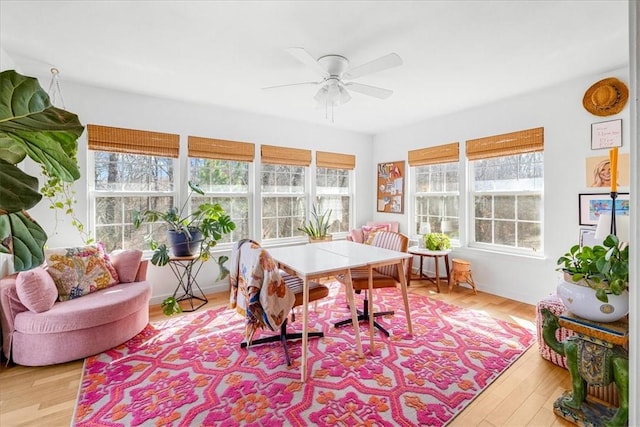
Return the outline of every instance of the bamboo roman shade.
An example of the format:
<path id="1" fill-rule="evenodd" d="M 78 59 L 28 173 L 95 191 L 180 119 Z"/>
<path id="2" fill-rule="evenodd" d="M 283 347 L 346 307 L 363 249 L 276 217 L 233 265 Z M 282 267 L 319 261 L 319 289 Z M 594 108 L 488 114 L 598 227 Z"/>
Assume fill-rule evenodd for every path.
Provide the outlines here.
<path id="1" fill-rule="evenodd" d="M 199 137 L 193 136 L 188 136 L 188 156 L 196 158 L 204 158 L 222 160 L 227 160 L 249 162 L 253 162 L 255 153 L 255 144 L 251 143 Z"/>
<path id="2" fill-rule="evenodd" d="M 355 155 L 326 152 L 318 151 L 316 153 L 316 166 L 319 167 L 330 168 L 343 169 L 347 169 L 351 170 L 355 169 L 355 162 L 356 160 Z"/>
<path id="3" fill-rule="evenodd" d="M 292 165 L 303 166 L 309 166 L 311 163 L 311 150 L 300 149 L 266 145 L 261 145 L 261 162 L 268 164 Z"/>
<path id="4" fill-rule="evenodd" d="M 408 160 L 409 166 L 419 166 L 436 164 L 454 162 L 459 162 L 459 143 L 457 142 L 431 147 L 414 150 L 410 150 L 408 153 Z"/>
<path id="5" fill-rule="evenodd" d="M 177 158 L 179 157 L 179 135 L 139 130 L 103 126 L 87 124 L 88 138 L 88 148 L 92 150 L 123 153 L 150 155 Z"/>
<path id="6" fill-rule="evenodd" d="M 466 154 L 469 160 L 476 160 L 511 155 L 521 154 L 529 152 L 535 152 L 544 150 L 544 128 L 540 127 L 531 129 L 493 136 L 466 141 Z"/>

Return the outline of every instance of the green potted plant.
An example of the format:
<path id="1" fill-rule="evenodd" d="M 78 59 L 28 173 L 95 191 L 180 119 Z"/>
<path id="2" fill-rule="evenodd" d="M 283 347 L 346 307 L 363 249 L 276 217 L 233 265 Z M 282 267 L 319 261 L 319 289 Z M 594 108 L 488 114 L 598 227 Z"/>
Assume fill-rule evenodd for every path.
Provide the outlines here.
<path id="1" fill-rule="evenodd" d="M 442 233 L 429 233 L 424 235 L 425 248 L 432 251 L 440 251 L 448 249 L 451 247 L 449 238 L 446 234 Z"/>
<path id="2" fill-rule="evenodd" d="M 198 208 L 188 213 L 188 206 L 193 192 L 204 196 L 204 191 L 196 183 L 189 181 L 189 193 L 180 209 L 172 207 L 165 211 L 151 210 L 141 211 L 136 209 L 133 214 L 134 227 L 138 228 L 144 223 L 163 221 L 167 224 L 167 235 L 169 244 L 160 244 L 152 238 L 148 239 L 149 245 L 154 251 L 151 261 L 153 265 L 164 266 L 170 261 L 170 249 L 174 256 L 190 256 L 198 254 L 201 261 L 207 261 L 210 257 L 210 251 L 224 235 L 235 229 L 235 224 L 219 204 L 203 203 Z M 182 310 L 176 298 L 178 287 L 172 296 L 165 299 L 161 304 L 161 308 L 164 314 L 168 316 L 181 312 Z M 217 280 L 222 280 L 230 273 L 224 264 L 229 258 L 223 255 L 216 259 L 219 269 L 219 274 Z"/>
<path id="3" fill-rule="evenodd" d="M 138 228 L 144 223 L 150 223 L 162 221 L 166 223 L 169 246 L 159 243 L 153 239 L 148 239 L 150 246 L 154 251 L 151 261 L 154 265 L 162 266 L 167 264 L 170 258 L 170 248 L 174 256 L 191 256 L 197 253 L 202 261 L 208 260 L 210 256 L 210 251 L 225 234 L 229 233 L 235 229 L 235 224 L 219 204 L 203 203 L 198 208 L 188 213 L 188 206 L 193 192 L 204 196 L 204 191 L 196 183 L 189 181 L 189 193 L 181 208 L 171 207 L 165 211 L 151 210 L 141 211 L 136 209 L 133 214 L 134 227 Z"/>
<path id="4" fill-rule="evenodd" d="M 324 240 L 331 240 L 332 236 L 328 232 L 330 225 L 330 218 L 332 211 L 331 209 L 322 213 L 318 213 L 317 207 L 314 203 L 312 207 L 311 219 L 297 229 L 308 236 L 310 242 Z"/>
<path id="5" fill-rule="evenodd" d="M 13 70 L 0 72 L 0 86 L 2 94 L 0 98 L 0 253 L 13 255 L 13 264 L 16 271 L 28 270 L 44 263 L 44 246 L 48 235 L 27 212 L 41 201 L 43 192 L 51 200 L 65 188 L 63 184 L 73 183 L 81 177 L 76 155 L 77 151 L 77 140 L 84 131 L 84 127 L 73 113 L 57 108 L 51 104 L 48 94 L 42 89 L 35 78 L 24 76 Z M 39 179 L 26 173 L 17 166 L 28 157 L 42 166 L 42 173 L 46 180 L 45 185 L 39 190 Z M 52 207 L 62 209 L 73 216 L 71 203 L 55 202 Z"/>
<path id="6" fill-rule="evenodd" d="M 621 242 L 616 235 L 611 234 L 606 237 L 601 245 L 585 246 L 574 245 L 562 256 L 557 260 L 558 270 L 564 272 L 564 280 L 558 285 L 558 294 L 568 308 L 577 315 L 591 320 L 602 321 L 613 321 L 625 315 L 628 311 L 629 252 L 628 242 Z M 595 297 L 596 303 L 594 315 L 577 306 L 578 299 L 586 300 L 573 295 L 574 292 L 584 292 L 585 289 Z M 583 289 L 567 287 L 566 285 L 576 286 Z"/>

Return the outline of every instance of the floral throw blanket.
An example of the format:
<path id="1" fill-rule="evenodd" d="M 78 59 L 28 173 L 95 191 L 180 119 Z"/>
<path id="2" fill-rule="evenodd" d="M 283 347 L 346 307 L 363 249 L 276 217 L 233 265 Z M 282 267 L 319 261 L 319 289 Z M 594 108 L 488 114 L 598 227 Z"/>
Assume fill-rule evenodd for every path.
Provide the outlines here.
<path id="1" fill-rule="evenodd" d="M 251 342 L 256 331 L 260 328 L 267 328 L 273 331 L 278 330 L 287 317 L 293 306 L 295 299 L 293 292 L 287 287 L 279 272 L 278 266 L 269 253 L 256 242 L 246 239 L 237 242 L 233 249 L 231 258 L 230 279 L 231 288 L 230 299 L 230 308 L 234 309 L 246 318 L 246 328 L 245 337 L 247 344 Z"/>

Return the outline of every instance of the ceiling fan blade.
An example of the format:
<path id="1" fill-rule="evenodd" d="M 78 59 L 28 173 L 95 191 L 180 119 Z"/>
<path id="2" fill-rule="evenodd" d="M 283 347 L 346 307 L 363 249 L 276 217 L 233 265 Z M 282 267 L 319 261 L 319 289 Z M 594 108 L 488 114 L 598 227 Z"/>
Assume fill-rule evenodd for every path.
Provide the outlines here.
<path id="1" fill-rule="evenodd" d="M 353 82 L 349 82 L 344 85 L 350 90 L 366 95 L 382 99 L 387 99 L 393 94 L 392 90 L 382 88 Z"/>
<path id="2" fill-rule="evenodd" d="M 286 49 L 286 51 L 301 62 L 306 65 L 312 69 L 322 77 L 324 78 L 329 76 L 329 72 L 317 62 L 317 60 L 310 55 L 305 49 L 296 47 Z"/>
<path id="3" fill-rule="evenodd" d="M 348 79 L 354 79 L 366 75 L 381 71 L 401 65 L 403 62 L 399 55 L 395 53 L 391 53 L 384 56 L 359 66 L 353 68 L 344 73 L 343 78 Z"/>
<path id="4" fill-rule="evenodd" d="M 284 84 L 271 86 L 261 88 L 264 90 L 279 88 L 291 86 L 311 85 L 317 85 L 323 82 L 299 82 L 301 83 Z"/>

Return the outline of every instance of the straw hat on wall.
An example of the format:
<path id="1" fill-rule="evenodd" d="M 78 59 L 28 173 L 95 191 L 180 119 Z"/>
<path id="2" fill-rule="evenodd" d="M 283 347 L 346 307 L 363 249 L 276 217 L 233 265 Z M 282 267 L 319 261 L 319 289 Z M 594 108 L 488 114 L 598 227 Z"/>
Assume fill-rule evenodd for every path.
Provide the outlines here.
<path id="1" fill-rule="evenodd" d="M 583 98 L 583 105 L 586 110 L 597 116 L 609 116 L 619 113 L 624 107 L 628 99 L 628 89 L 625 83 L 615 78 L 611 77 L 599 81 L 592 85 L 586 92 Z"/>

